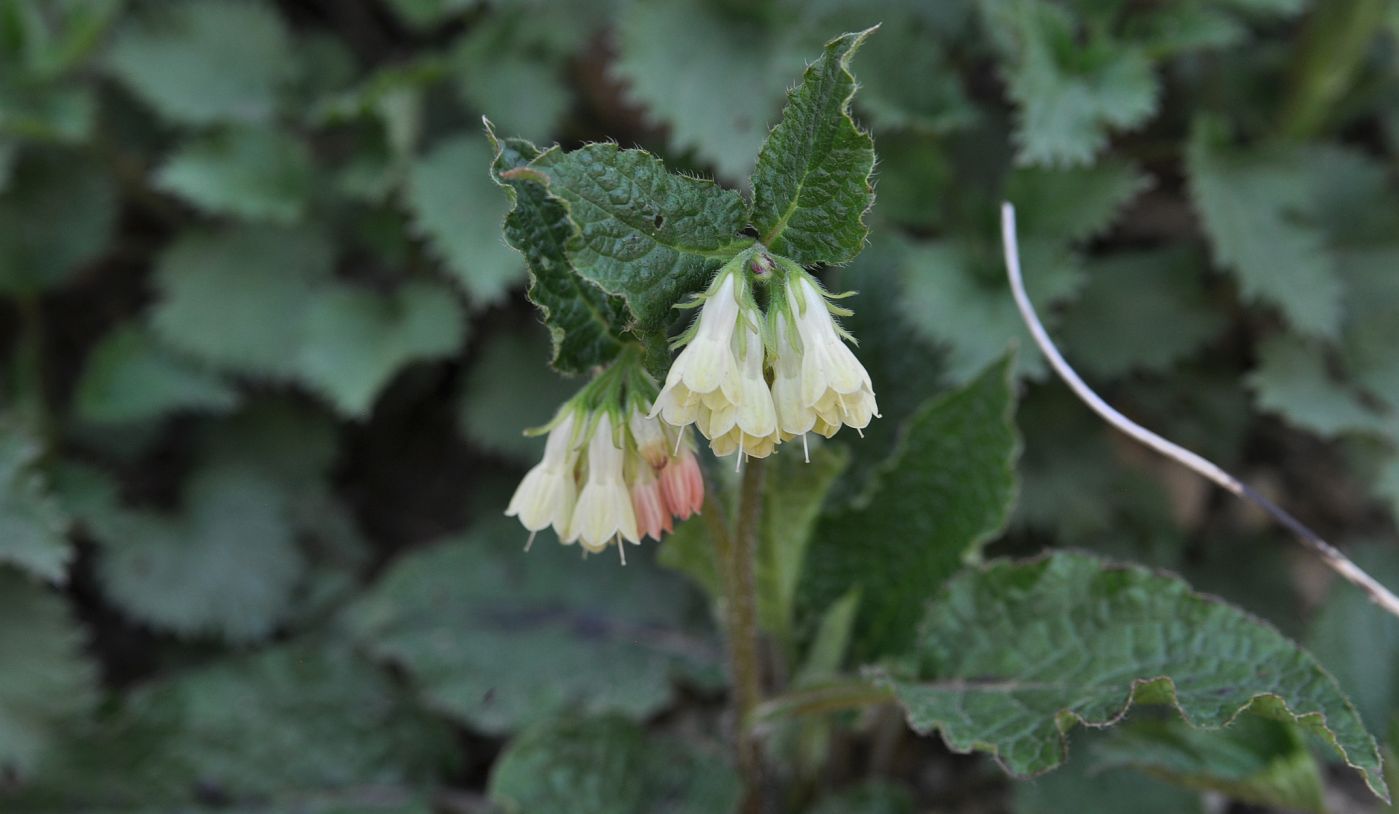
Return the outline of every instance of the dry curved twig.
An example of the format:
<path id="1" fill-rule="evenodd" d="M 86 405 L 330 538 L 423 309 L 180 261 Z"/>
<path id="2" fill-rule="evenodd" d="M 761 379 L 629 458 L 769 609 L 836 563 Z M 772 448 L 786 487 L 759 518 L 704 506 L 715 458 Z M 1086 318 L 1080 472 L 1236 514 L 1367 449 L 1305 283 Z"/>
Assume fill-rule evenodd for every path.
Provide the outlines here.
<path id="1" fill-rule="evenodd" d="M 1300 542 L 1319 556 L 1325 564 L 1347 581 L 1364 591 L 1371 600 L 1392 615 L 1399 616 L 1399 598 L 1333 546 L 1290 514 L 1209 460 L 1150 431 L 1129 419 L 1098 396 L 1065 360 L 1048 335 L 1026 293 L 1020 267 L 1014 205 L 1007 202 L 1002 204 L 1002 238 L 1007 271 L 1013 294 L 1021 315 L 1034 340 L 1056 372 L 1081 400 L 1116 429 L 1214 482 L 1233 494 L 1256 505 L 1297 536 Z"/>

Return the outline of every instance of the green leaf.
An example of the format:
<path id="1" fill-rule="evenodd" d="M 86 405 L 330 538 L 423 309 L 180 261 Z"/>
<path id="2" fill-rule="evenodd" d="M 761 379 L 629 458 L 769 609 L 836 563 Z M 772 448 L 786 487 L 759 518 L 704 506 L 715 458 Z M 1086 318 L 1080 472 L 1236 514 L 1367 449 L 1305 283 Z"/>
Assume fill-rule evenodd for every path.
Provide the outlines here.
<path id="1" fill-rule="evenodd" d="M 303 344 L 306 312 L 317 288 L 330 278 L 332 258 L 331 246 L 322 236 L 310 231 L 255 227 L 243 227 L 217 232 L 187 232 L 162 253 L 157 263 L 156 284 L 160 297 L 150 317 L 152 329 L 170 347 L 234 373 L 285 379 L 296 375 L 297 351 Z"/>
<path id="2" fill-rule="evenodd" d="M 421 29 L 429 29 L 464 13 L 473 6 L 477 4 L 478 0 L 389 0 L 388 4 L 403 22 L 414 28 Z"/>
<path id="3" fill-rule="evenodd" d="M 172 515 L 126 510 L 92 520 L 88 525 L 103 546 L 98 568 L 105 594 L 132 618 L 157 629 L 188 636 L 216 635 L 232 642 L 254 641 L 270 635 L 288 611 L 305 564 L 289 522 L 287 502 L 277 483 L 254 469 L 236 466 L 207 466 L 192 477 L 186 489 L 181 513 Z"/>
<path id="4" fill-rule="evenodd" d="M 635 561 L 623 568 L 612 557 L 579 561 L 577 550 L 540 539 L 527 554 L 519 550 L 527 534 L 512 522 L 501 520 L 467 538 L 441 543 L 401 559 L 348 615 L 350 628 L 371 654 L 404 670 L 430 707 L 485 733 L 500 734 L 563 712 L 619 712 L 640 719 L 665 707 L 672 698 L 671 677 L 682 669 L 708 669 L 716 657 L 711 640 L 683 628 L 687 596 L 676 581 Z"/>
<path id="5" fill-rule="evenodd" d="M 85 265 L 95 260 L 106 248 L 112 234 L 117 212 L 115 189 L 109 176 L 85 159 L 60 151 L 26 151 L 17 163 L 9 183 L 0 193 L 0 294 L 12 296 L 34 294 L 66 283 Z"/>
<path id="6" fill-rule="evenodd" d="M 57 583 L 65 582 L 73 551 L 66 535 L 68 521 L 58 503 L 50 496 L 47 481 L 36 465 L 43 451 L 38 441 L 9 421 L 0 422 L 0 564 L 13 565 L 38 578 Z"/>
<path id="7" fill-rule="evenodd" d="M 486 793 L 507 814 L 726 814 L 737 809 L 742 789 L 732 768 L 711 749 L 693 746 L 673 738 L 650 735 L 636 724 L 614 717 L 560 719 L 543 722 L 512 740 L 493 768 Z"/>
<path id="8" fill-rule="evenodd" d="M 985 0 L 981 5 L 1001 55 L 1002 72 L 1018 114 L 1015 136 L 1020 164 L 1069 166 L 1089 164 L 1106 146 L 1109 132 L 1134 128 L 1145 122 L 1157 109 L 1159 88 L 1150 60 L 1140 47 L 1119 41 L 1092 29 L 1083 34 L 1069 9 L 1040 0 Z"/>
<path id="9" fill-rule="evenodd" d="M 1399 245 L 1349 250 L 1340 255 L 1347 293 L 1345 307 L 1347 318 L 1342 337 L 1342 350 L 1346 368 L 1353 382 L 1395 410 L 1399 410 L 1399 366 L 1394 363 L 1393 349 L 1399 346 L 1399 321 L 1392 317 L 1399 312 L 1399 286 L 1394 285 L 1394 269 L 1399 267 Z"/>
<path id="10" fill-rule="evenodd" d="M 217 661 L 142 685 L 93 724 L 71 730 L 60 759 L 48 764 L 16 808 L 21 811 L 72 811 L 77 807 L 129 811 L 135 806 L 170 805 L 160 810 L 191 811 L 193 804 L 213 798 L 231 804 L 249 804 L 248 811 L 307 811 L 289 799 L 284 809 L 272 802 L 278 797 L 313 797 L 336 791 L 432 782 L 439 765 L 454 752 L 449 729 L 413 710 L 391 680 L 343 645 L 301 641 Z"/>
<path id="11" fill-rule="evenodd" d="M 578 228 L 570 218 L 568 207 L 535 178 L 529 176 L 525 165 L 539 154 L 532 144 L 517 140 L 496 141 L 487 129 L 498 150 L 492 173 L 513 206 L 505 220 L 504 232 L 507 242 L 524 256 L 530 272 L 529 298 L 540 310 L 553 342 L 552 367 L 564 373 L 582 373 L 613 358 L 622 346 L 622 329 L 627 320 L 626 303 L 619 297 L 611 296 L 576 272 L 566 250 L 578 237 Z"/>
<path id="12" fill-rule="evenodd" d="M 1296 725 L 1245 714 L 1226 729 L 1216 731 L 1198 730 L 1178 720 L 1131 721 L 1101 741 L 1098 753 L 1103 766 L 1131 766 L 1187 788 L 1220 792 L 1235 800 L 1290 811 L 1325 813 L 1322 779 L 1317 763 Z"/>
<path id="13" fill-rule="evenodd" d="M 1134 814 L 1206 814 L 1198 793 L 1174 787 L 1163 782 L 1130 770 L 1102 770 L 1086 761 L 1076 742 L 1073 752 L 1075 757 L 1058 770 L 1043 776 L 1015 783 L 1012 789 L 1012 811 L 1016 814 L 1063 814 L 1067 812 L 1115 812 L 1130 811 Z"/>
<path id="14" fill-rule="evenodd" d="M 867 493 L 850 506 L 821 517 L 808 552 L 798 599 L 807 616 L 821 611 L 852 589 L 860 590 L 861 601 L 854 642 L 857 657 L 865 659 L 898 652 L 912 643 L 921 613 L 921 598 L 952 575 L 1006 524 L 1015 490 L 1014 461 L 1020 449 L 1014 423 L 1009 357 L 992 366 L 966 387 L 933 399 L 910 418 L 901 443 L 879 468 Z"/>
<path id="15" fill-rule="evenodd" d="M 1290 423 L 1328 439 L 1349 432 L 1382 434 L 1390 429 L 1399 430 L 1399 418 L 1389 417 L 1378 411 L 1347 383 L 1336 381 L 1328 369 L 1323 348 L 1293 337 L 1279 336 L 1264 342 L 1258 351 L 1259 365 L 1249 374 L 1248 384 L 1254 392 L 1256 405 L 1261 410 L 1283 416 Z"/>
<path id="16" fill-rule="evenodd" d="M 646 109 L 647 116 L 667 126 L 670 144 L 676 153 L 692 151 L 728 179 L 742 179 L 750 173 L 792 75 L 803 67 L 802 52 L 784 27 L 754 20 L 738 26 L 717 4 L 701 2 L 664 2 L 642 0 L 630 3 L 617 20 L 618 57 L 613 70 L 626 82 L 626 95 Z"/>
<path id="17" fill-rule="evenodd" d="M 1049 371 L 1017 310 L 1006 281 L 999 251 L 988 244 L 952 238 L 914 244 L 897 267 L 905 287 L 898 304 L 909 326 L 948 350 L 946 375 L 955 382 L 967 382 L 1016 343 L 1016 376 L 1043 378 Z M 1052 331 L 1056 321 L 1049 308 L 1072 298 L 1084 283 L 1084 270 L 1078 256 L 1054 242 L 1022 237 L 1020 246 L 1030 297 Z"/>
<path id="18" fill-rule="evenodd" d="M 186 411 L 213 413 L 228 412 L 237 407 L 240 400 L 238 392 L 219 377 L 180 357 L 158 344 L 146 329 L 134 324 L 124 324 L 101 339 L 92 349 L 76 386 L 73 409 L 77 419 L 95 424 L 122 424 L 157 419 L 170 413 Z"/>
<path id="19" fill-rule="evenodd" d="M 672 307 L 688 294 L 701 289 L 724 262 L 753 242 L 739 235 L 746 218 L 744 202 L 737 193 L 712 182 L 668 172 L 659 159 L 640 149 L 623 150 L 613 143 L 590 144 L 568 153 L 555 146 L 529 162 L 528 169 L 546 180 L 548 192 L 564 202 L 577 231 L 567 244 L 567 255 L 578 274 L 624 300 L 642 332 L 662 332 L 674 318 Z"/>
<path id="20" fill-rule="evenodd" d="M 0 134 L 35 140 L 69 144 L 82 142 L 90 137 L 97 111 L 97 99 L 91 88 L 55 86 L 13 86 L 0 79 Z"/>
<path id="21" fill-rule="evenodd" d="M 790 646 L 798 586 L 817 519 L 827 495 L 849 462 L 848 448 L 841 446 L 821 446 L 812 452 L 809 464 L 794 454 L 775 457 L 768 468 L 769 485 L 764 494 L 759 523 L 755 570 L 758 600 L 757 611 L 760 627 Z"/>
<path id="22" fill-rule="evenodd" d="M 475 305 L 487 305 L 502 299 L 509 287 L 522 277 L 519 256 L 500 240 L 500 230 L 509 206 L 501 197 L 489 174 L 492 156 L 489 146 L 481 136 L 467 133 L 441 142 L 411 166 L 405 199 L 413 216 L 414 230 L 426 239 Z"/>
<path id="23" fill-rule="evenodd" d="M 885 781 L 868 781 L 825 798 L 816 806 L 810 810 L 808 814 L 913 814 L 916 810 L 913 796 L 906 787 Z"/>
<path id="24" fill-rule="evenodd" d="M 564 78 L 569 76 L 569 59 L 586 44 L 608 18 L 593 6 L 549 4 L 547 14 L 539 14 L 529 4 L 499 9 L 475 25 L 460 41 L 454 55 L 456 84 L 461 97 L 473 109 L 486 114 L 501 130 L 541 143 L 553 138 L 562 118 L 567 114 L 574 99 Z"/>
<path id="25" fill-rule="evenodd" d="M 461 311 L 451 291 L 441 284 L 423 281 L 407 283 L 386 296 L 361 287 L 341 283 L 318 290 L 305 312 L 304 342 L 296 365 L 304 380 L 327 396 L 342 413 L 362 418 L 368 415 L 376 397 L 396 371 L 408 363 L 451 355 L 462 345 L 466 331 Z"/>
<path id="26" fill-rule="evenodd" d="M 145 15 L 130 17 L 119 30 L 108 55 L 108 67 L 114 75 L 167 119 L 184 124 L 203 125 L 221 121 L 266 121 L 272 117 L 280 94 L 297 73 L 296 49 L 282 20 L 274 10 L 259 0 L 188 0 L 154 7 Z"/>
<path id="27" fill-rule="evenodd" d="M 1202 257 L 1184 247 L 1128 252 L 1105 256 L 1090 262 L 1088 281 L 1079 298 L 1063 318 L 1058 337 L 1074 365 L 1096 376 L 1113 379 L 1136 371 L 1163 372 L 1216 339 L 1227 326 L 1223 314 L 1212 308 L 1199 276 Z"/>
<path id="28" fill-rule="evenodd" d="M 851 58 L 874 28 L 844 35 L 829 42 L 820 58 L 805 70 L 801 84 L 789 93 L 783 116 L 763 144 L 752 179 L 753 197 L 752 223 L 768 248 L 803 265 L 848 263 L 860 252 L 869 231 L 862 218 L 875 199 L 871 179 L 875 158 L 872 138 L 852 120 L 848 107 L 857 87 L 848 67 Z"/>
<path id="29" fill-rule="evenodd" d="M 1017 228 L 1021 235 L 1070 243 L 1078 243 L 1102 236 L 1113 225 L 1127 205 L 1153 186 L 1153 178 L 1133 163 L 1117 159 L 1105 159 L 1091 166 L 1062 169 L 1023 167 L 1012 173 L 1006 183 L 1005 198 L 1017 208 Z"/>
<path id="30" fill-rule="evenodd" d="M 1019 776 L 1047 771 L 1064 761 L 1064 735 L 1078 723 L 1100 728 L 1117 723 L 1133 703 L 1169 704 L 1191 725 L 1212 730 L 1228 725 L 1246 711 L 1298 724 L 1331 745 L 1379 796 L 1387 798 L 1377 746 L 1337 684 L 1314 659 L 1267 624 L 1217 600 L 1193 593 L 1182 580 L 1137 567 L 1110 565 L 1088 555 L 1059 553 L 1026 563 L 998 562 L 952 581 L 928 606 L 914 651 L 917 672 L 887 678 L 914 729 L 923 734 L 938 729 L 952 750 L 989 752 L 1008 771 Z"/>
<path id="31" fill-rule="evenodd" d="M 1216 262 L 1236 275 L 1246 300 L 1276 307 L 1298 332 L 1317 337 L 1335 338 L 1340 326 L 1343 286 L 1336 273 L 1334 256 L 1327 249 L 1325 233 L 1307 218 L 1313 211 L 1313 193 L 1306 155 L 1293 150 L 1253 150 L 1246 152 L 1230 148 L 1218 123 L 1202 119 L 1193 126 L 1185 157 L 1191 196 L 1213 248 Z"/>
<path id="32" fill-rule="evenodd" d="M 64 732 L 92 709 L 96 702 L 97 670 L 82 657 L 86 638 L 61 597 L 7 569 L 0 568 L 0 663 L 7 665 L 0 673 L 0 768 L 8 776 L 25 778 L 48 757 Z"/>
<path id="33" fill-rule="evenodd" d="M 528 466 L 538 462 L 544 450 L 544 437 L 523 435 L 524 430 L 545 425 L 560 406 L 577 388 L 540 363 L 548 354 L 548 340 L 543 331 L 531 326 L 517 330 L 496 332 L 478 346 L 473 363 L 466 375 L 459 398 L 458 421 L 462 434 L 476 446 Z"/>
<path id="34" fill-rule="evenodd" d="M 1331 586 L 1324 603 L 1313 620 L 1306 638 L 1309 648 L 1349 695 L 1369 726 L 1377 732 L 1391 727 L 1393 711 L 1399 699 L 1399 621 L 1378 609 L 1364 593 L 1344 584 L 1336 583 Z M 1347 554 L 1384 585 L 1399 585 L 1399 560 L 1390 541 L 1348 548 Z"/>
<path id="35" fill-rule="evenodd" d="M 657 562 L 664 567 L 683 574 L 706 592 L 712 599 L 721 600 L 724 595 L 724 587 L 714 553 L 714 543 L 705 520 L 700 517 L 693 517 L 676 526 L 675 531 L 665 536 L 657 555 Z"/>
<path id="36" fill-rule="evenodd" d="M 183 145 L 157 171 L 154 177 L 155 184 L 166 191 L 182 197 L 208 213 L 281 223 L 290 223 L 301 219 L 311 196 L 314 180 L 314 168 L 310 151 L 300 139 L 282 130 L 267 128 L 240 127 L 196 138 Z"/>

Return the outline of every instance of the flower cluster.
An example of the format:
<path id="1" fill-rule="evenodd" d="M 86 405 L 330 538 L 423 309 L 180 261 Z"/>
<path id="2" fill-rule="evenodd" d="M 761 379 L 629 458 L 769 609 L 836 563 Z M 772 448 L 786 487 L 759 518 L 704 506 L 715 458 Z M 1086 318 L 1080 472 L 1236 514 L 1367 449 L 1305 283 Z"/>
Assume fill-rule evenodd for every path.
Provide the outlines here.
<path id="1" fill-rule="evenodd" d="M 578 543 L 589 552 L 600 552 L 616 540 L 623 563 L 626 559 L 622 541 L 638 544 L 647 535 L 656 540 L 673 529 L 673 523 L 699 512 L 704 498 L 704 483 L 694 451 L 678 431 L 648 415 L 656 384 L 628 358 L 609 368 L 564 405 L 548 426 L 544 458 L 526 474 L 511 499 L 505 515 L 517 517 L 530 533 L 530 545 L 538 532 L 551 526 L 564 544 Z"/>
<path id="2" fill-rule="evenodd" d="M 854 341 L 834 319 L 851 313 L 835 305 L 820 283 L 793 262 L 755 249 L 741 254 L 720 270 L 707 290 L 695 299 L 701 311 L 693 326 L 678 342 L 684 347 L 672 365 L 651 413 L 678 429 L 693 423 L 709 441 L 715 454 L 766 457 L 781 443 L 814 432 L 829 438 L 843 425 L 861 431 L 879 413 L 870 377 L 844 340 Z M 768 304 L 765 313 L 757 304 L 750 275 L 768 284 Z"/>

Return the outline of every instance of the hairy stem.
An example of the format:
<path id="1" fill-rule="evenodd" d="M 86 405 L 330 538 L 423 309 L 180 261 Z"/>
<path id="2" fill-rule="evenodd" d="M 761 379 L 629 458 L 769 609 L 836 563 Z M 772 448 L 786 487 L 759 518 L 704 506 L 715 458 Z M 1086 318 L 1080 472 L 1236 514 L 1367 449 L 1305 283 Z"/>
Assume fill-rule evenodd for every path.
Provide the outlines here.
<path id="1" fill-rule="evenodd" d="M 745 788 L 743 814 L 756 814 L 761 811 L 762 768 L 758 742 L 753 733 L 753 712 L 762 700 L 762 682 L 757 623 L 754 568 L 759 515 L 762 502 L 764 475 L 763 460 L 750 458 L 742 480 L 736 527 L 727 547 L 727 557 L 723 564 L 727 591 L 726 624 L 732 675 L 736 757 Z M 722 544 L 719 553 L 724 554 Z"/>

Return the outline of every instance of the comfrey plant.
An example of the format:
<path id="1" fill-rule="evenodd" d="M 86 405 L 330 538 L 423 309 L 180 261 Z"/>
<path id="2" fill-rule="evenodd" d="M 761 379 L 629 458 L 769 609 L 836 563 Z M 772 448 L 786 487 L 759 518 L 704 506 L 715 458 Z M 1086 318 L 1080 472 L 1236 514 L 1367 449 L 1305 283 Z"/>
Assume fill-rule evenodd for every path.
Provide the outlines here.
<path id="1" fill-rule="evenodd" d="M 1177 577 L 1062 550 L 1032 560 L 983 562 L 984 548 L 1006 526 L 1016 493 L 1015 359 L 1008 354 L 941 393 L 918 394 L 896 364 L 907 342 L 879 317 L 891 304 L 862 300 L 861 338 L 884 352 L 859 349 L 845 326 L 858 320 L 824 284 L 864 249 L 875 159 L 872 140 L 850 117 L 856 85 L 847 63 L 870 32 L 838 36 L 805 72 L 757 157 L 748 195 L 668 170 L 648 152 L 605 144 L 542 149 L 519 139 L 497 139 L 492 174 L 513 203 L 503 231 L 531 268 L 529 295 L 553 337 L 552 367 L 587 380 L 547 426 L 544 458 L 525 476 L 506 509 L 534 536 L 547 529 L 590 552 L 667 536 L 656 557 L 709 591 L 723 624 L 730 666 L 734 774 L 716 763 L 692 774 L 718 780 L 695 810 L 759 812 L 776 789 L 799 805 L 820 786 L 830 745 L 837 730 L 868 725 L 871 739 L 898 736 L 887 710 L 899 709 L 914 733 L 939 733 L 951 750 L 989 753 L 1014 776 L 1041 774 L 1064 762 L 1070 728 L 1121 725 L 1133 705 L 1154 704 L 1175 712 L 1133 731 L 1138 753 L 1217 738 L 1226 751 L 1239 730 L 1221 730 L 1246 716 L 1287 730 L 1277 741 L 1301 745 L 1300 730 L 1315 733 L 1379 795 L 1387 795 L 1378 748 L 1336 682 L 1309 653 L 1254 616 L 1194 592 Z M 615 721 L 605 719 L 535 734 L 562 755 L 625 749 Z M 1187 785 L 1253 795 L 1255 786 L 1204 768 L 1181 780 Z M 635 782 L 635 810 L 659 810 L 687 792 Z M 540 764 L 507 755 L 495 791 L 504 796 Z M 733 458 L 707 470 L 695 452 L 701 437 L 716 458 Z M 676 662 L 667 651 L 649 672 L 665 675 Z M 1179 770 L 1180 760 L 1158 759 L 1164 775 Z M 779 454 L 800 437 L 802 454 Z M 1311 759 L 1304 748 L 1278 762 Z"/>

